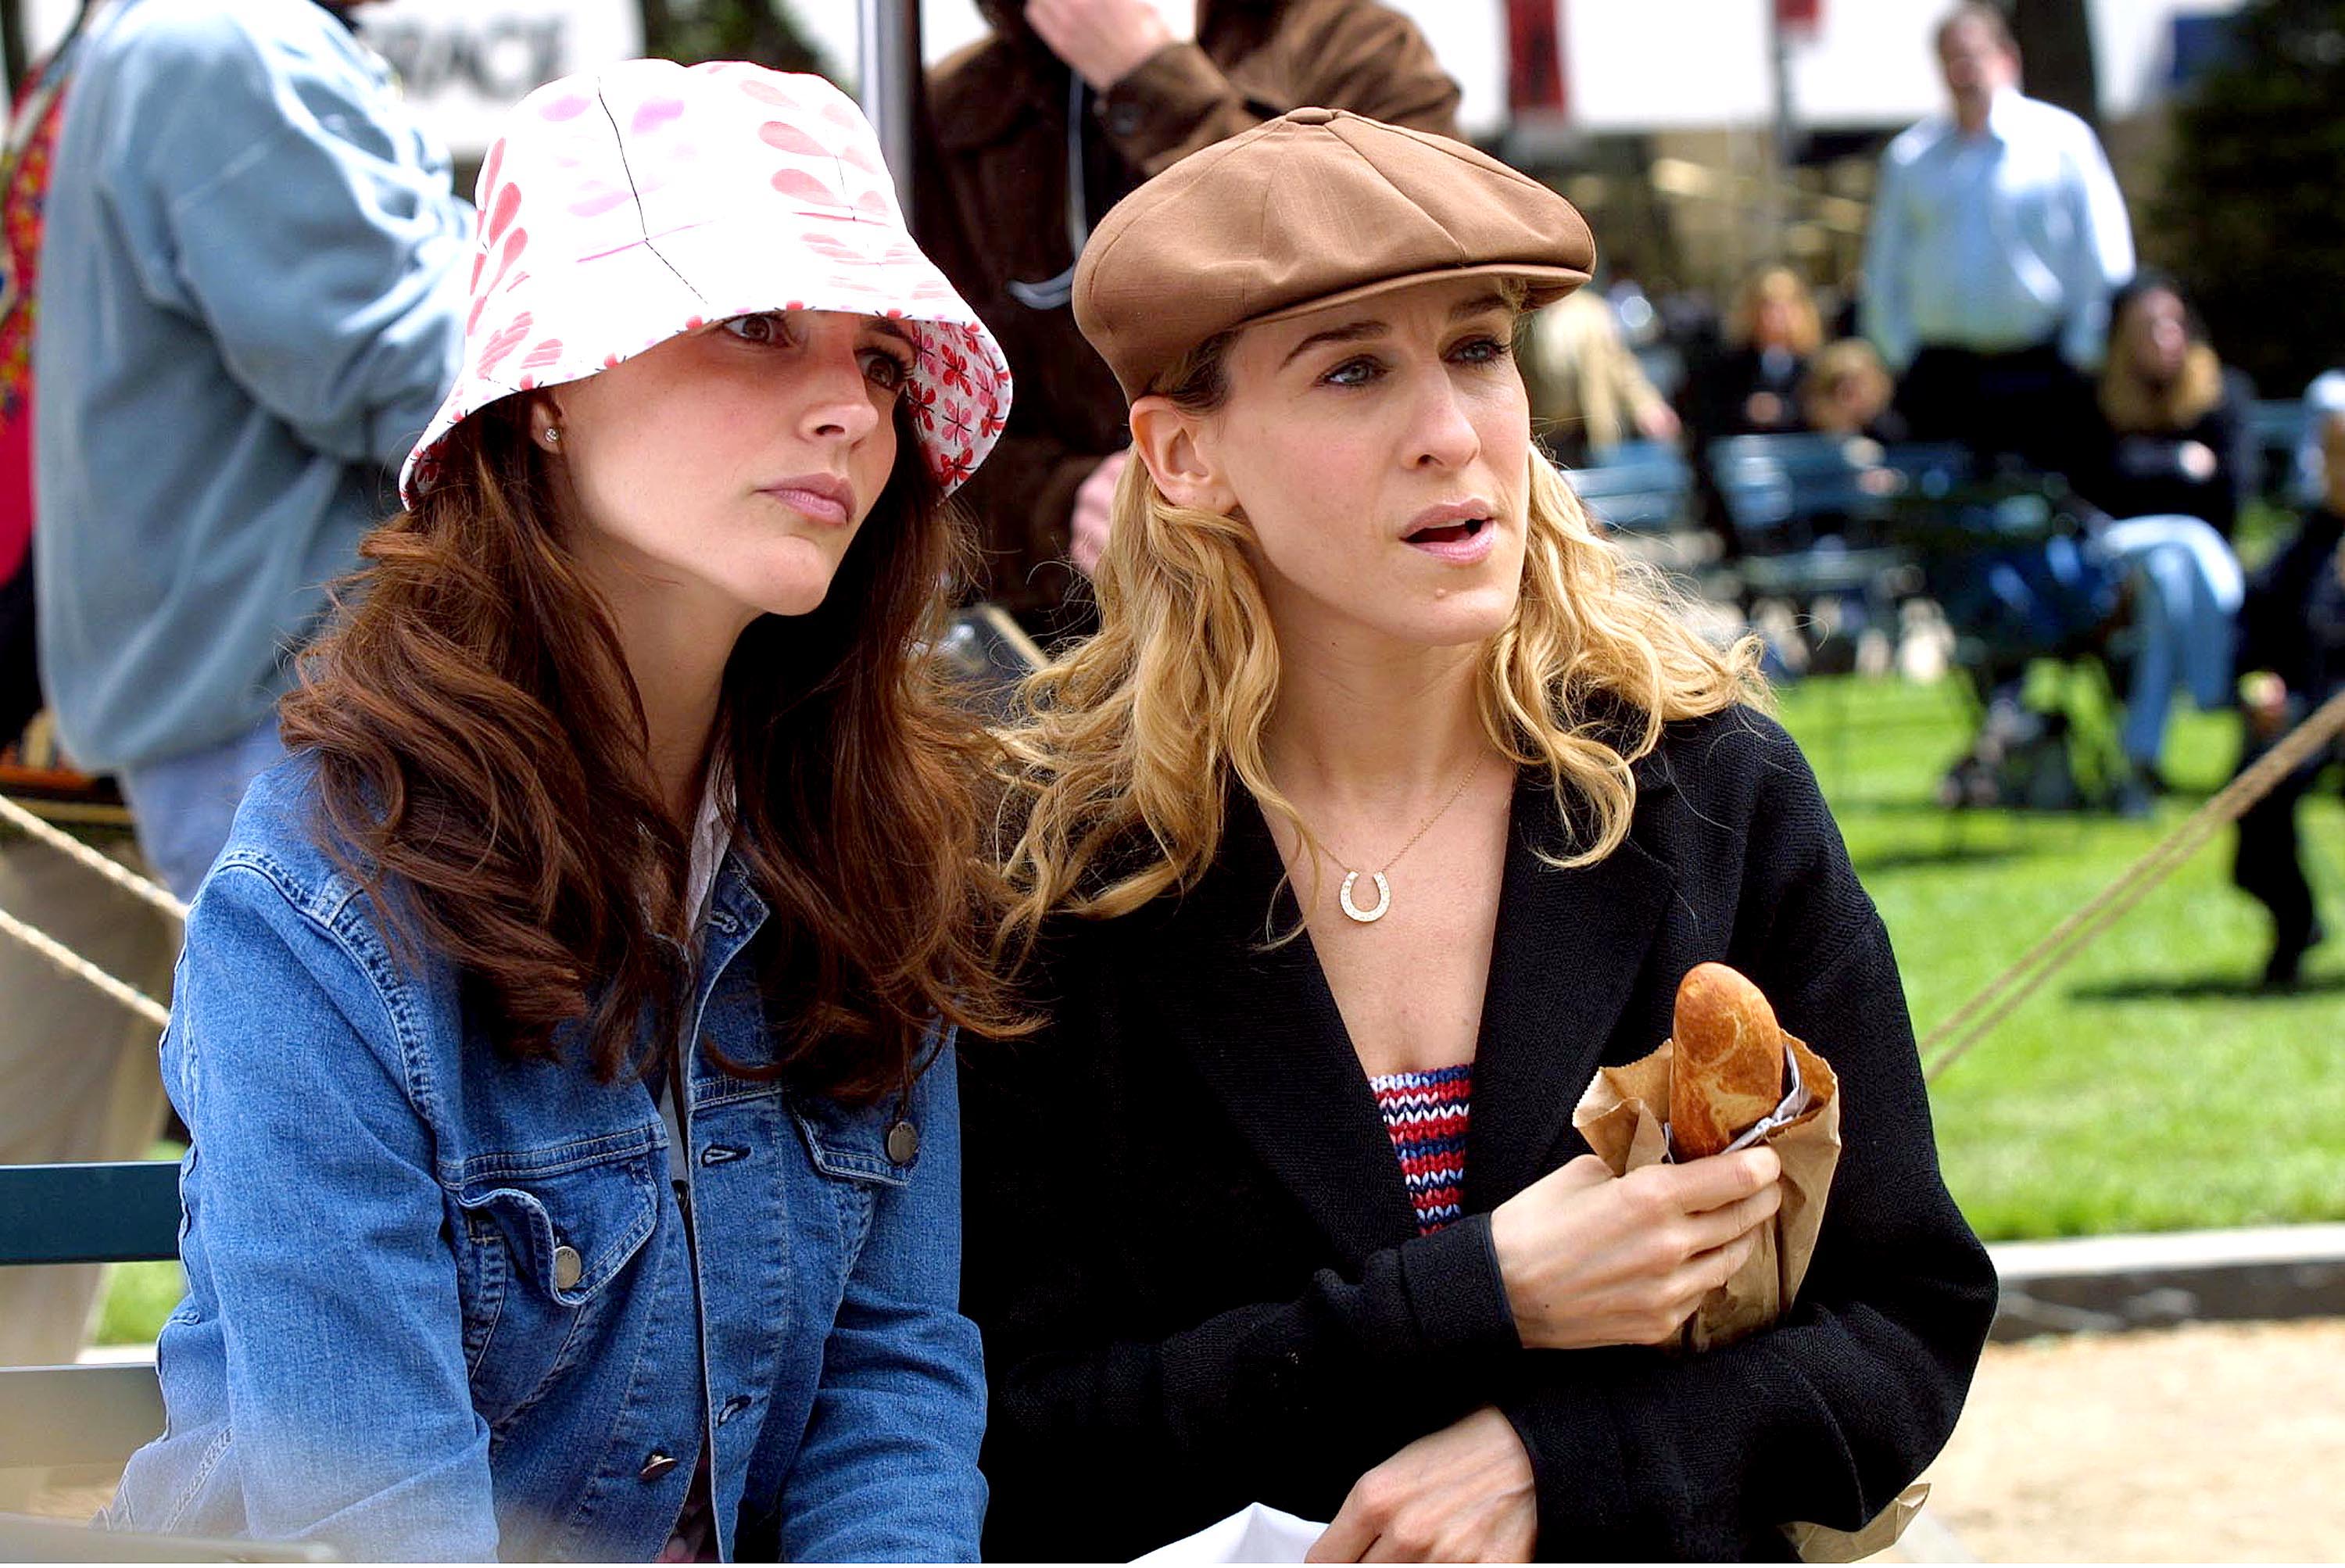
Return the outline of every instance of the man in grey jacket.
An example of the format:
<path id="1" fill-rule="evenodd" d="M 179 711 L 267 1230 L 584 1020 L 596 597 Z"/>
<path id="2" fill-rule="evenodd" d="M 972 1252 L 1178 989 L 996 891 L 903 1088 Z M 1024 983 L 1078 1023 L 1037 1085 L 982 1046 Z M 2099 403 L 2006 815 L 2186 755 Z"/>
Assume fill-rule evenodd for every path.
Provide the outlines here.
<path id="1" fill-rule="evenodd" d="M 355 567 L 357 539 L 388 510 L 384 476 L 425 425 L 457 368 L 471 217 L 449 187 L 449 163 L 401 107 L 387 69 L 350 34 L 342 6 L 309 0 L 120 0 L 85 44 L 56 148 L 42 262 L 46 287 L 36 341 L 37 597 L 45 686 L 66 748 L 84 769 L 118 777 L 149 861 L 183 898 L 208 870 L 247 780 L 278 756 L 273 703 L 291 680 L 291 658 L 325 611 L 328 583 Z"/>

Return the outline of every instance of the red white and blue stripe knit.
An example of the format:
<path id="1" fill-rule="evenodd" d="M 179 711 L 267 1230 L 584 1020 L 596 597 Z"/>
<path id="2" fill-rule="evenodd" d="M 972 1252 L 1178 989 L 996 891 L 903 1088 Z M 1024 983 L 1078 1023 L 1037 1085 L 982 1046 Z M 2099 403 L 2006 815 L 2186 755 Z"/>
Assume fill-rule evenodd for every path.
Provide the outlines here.
<path id="1" fill-rule="evenodd" d="M 1404 1072 L 1368 1079 L 1402 1168 L 1406 1187 L 1417 1217 L 1420 1234 L 1431 1234 L 1463 1217 L 1462 1194 L 1472 1085 L 1472 1064 L 1426 1072 Z"/>

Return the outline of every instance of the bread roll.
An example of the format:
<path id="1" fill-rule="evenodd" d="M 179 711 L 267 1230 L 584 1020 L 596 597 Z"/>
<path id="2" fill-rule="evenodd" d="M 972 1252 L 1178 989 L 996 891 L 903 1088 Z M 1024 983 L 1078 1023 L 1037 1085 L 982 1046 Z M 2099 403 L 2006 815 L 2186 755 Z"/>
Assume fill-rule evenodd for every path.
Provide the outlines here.
<path id="1" fill-rule="evenodd" d="M 1681 982 L 1675 1001 L 1670 1139 L 1679 1158 L 1696 1158 L 1721 1152 L 1741 1133 L 1776 1109 L 1783 1094 L 1785 1052 L 1779 1025 L 1767 999 L 1751 981 L 1727 965 L 1707 962 L 1690 970 Z"/>

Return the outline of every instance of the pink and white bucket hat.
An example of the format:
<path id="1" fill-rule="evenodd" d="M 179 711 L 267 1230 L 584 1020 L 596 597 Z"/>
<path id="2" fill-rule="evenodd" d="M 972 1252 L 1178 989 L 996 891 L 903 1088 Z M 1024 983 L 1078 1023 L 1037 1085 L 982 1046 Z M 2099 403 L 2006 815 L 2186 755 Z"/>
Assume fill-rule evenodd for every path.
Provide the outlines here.
<path id="1" fill-rule="evenodd" d="M 665 60 L 631 60 L 544 85 L 514 107 L 482 167 L 475 196 L 481 217 L 460 377 L 401 470 L 401 497 L 410 506 L 438 481 L 441 446 L 459 422 L 502 397 L 589 377 L 669 339 L 736 316 L 779 311 L 828 310 L 901 320 L 917 343 L 917 366 L 906 389 L 929 469 L 947 494 L 967 479 L 1000 436 L 1010 403 L 1011 374 L 996 340 L 909 236 L 874 132 L 852 100 L 820 78 L 726 61 L 687 67 Z"/>

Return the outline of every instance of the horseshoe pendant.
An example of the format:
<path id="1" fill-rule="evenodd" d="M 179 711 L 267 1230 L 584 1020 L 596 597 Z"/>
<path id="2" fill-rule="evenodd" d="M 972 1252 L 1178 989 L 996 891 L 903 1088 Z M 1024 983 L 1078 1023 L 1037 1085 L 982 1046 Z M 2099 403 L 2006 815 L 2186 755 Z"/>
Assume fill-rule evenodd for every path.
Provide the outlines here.
<path id="1" fill-rule="evenodd" d="M 1391 897 L 1388 881 L 1382 871 L 1368 873 L 1376 883 L 1377 901 L 1372 908 L 1364 910 L 1354 901 L 1353 891 L 1363 873 L 1355 871 L 1347 872 L 1339 892 L 1339 905 L 1344 914 L 1356 922 L 1372 923 L 1383 918 L 1390 908 Z"/>

